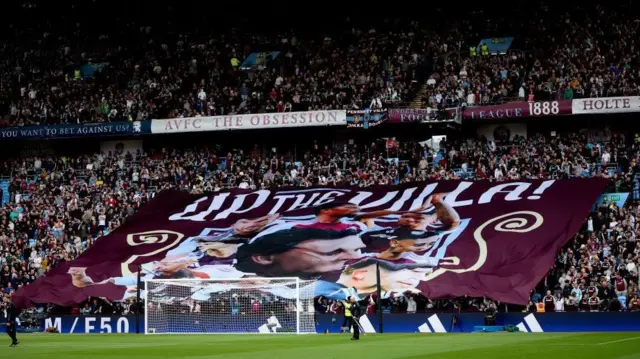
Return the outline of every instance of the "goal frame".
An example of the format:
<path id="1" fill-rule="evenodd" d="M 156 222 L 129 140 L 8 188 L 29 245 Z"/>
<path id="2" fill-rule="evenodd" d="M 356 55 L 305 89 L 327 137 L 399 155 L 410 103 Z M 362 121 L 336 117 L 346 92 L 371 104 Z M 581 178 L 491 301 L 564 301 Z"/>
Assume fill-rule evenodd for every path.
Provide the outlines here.
<path id="1" fill-rule="evenodd" d="M 300 281 L 309 282 L 313 280 L 302 280 L 298 277 L 243 277 L 241 278 L 212 278 L 208 279 L 190 278 L 166 279 L 152 279 L 141 282 L 144 287 L 144 334 L 147 335 L 272 335 L 272 333 L 248 332 L 228 332 L 230 333 L 215 332 L 201 333 L 203 332 L 185 333 L 150 333 L 148 328 L 149 320 L 149 314 L 148 301 L 149 291 L 147 287 L 148 282 L 159 283 L 167 283 L 167 284 L 184 282 L 229 281 L 241 282 L 244 281 L 267 280 L 295 281 L 295 288 L 297 293 L 296 302 L 296 332 L 281 332 L 277 334 L 297 335 L 310 334 L 317 334 L 317 332 L 300 332 L 300 310 L 302 307 L 302 303 L 300 299 Z M 315 316 L 314 321 L 315 324 Z"/>

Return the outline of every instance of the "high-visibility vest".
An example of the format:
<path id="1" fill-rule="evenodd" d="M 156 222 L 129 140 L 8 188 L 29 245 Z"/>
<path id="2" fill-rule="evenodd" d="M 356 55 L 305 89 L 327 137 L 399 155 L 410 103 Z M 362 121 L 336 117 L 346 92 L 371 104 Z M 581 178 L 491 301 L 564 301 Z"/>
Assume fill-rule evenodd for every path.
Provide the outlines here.
<path id="1" fill-rule="evenodd" d="M 537 312 L 540 313 L 544 313 L 545 311 L 544 303 L 538 303 L 536 304 L 537 310 Z"/>
<path id="2" fill-rule="evenodd" d="M 79 70 L 75 70 L 74 73 L 74 77 L 76 80 L 81 79 L 81 71 Z"/>
<path id="3" fill-rule="evenodd" d="M 486 44 L 483 44 L 481 47 L 481 53 L 483 56 L 487 56 L 489 54 L 488 47 Z"/>
<path id="4" fill-rule="evenodd" d="M 234 57 L 234 58 L 231 59 L 231 64 L 233 67 L 237 67 L 241 64 L 240 63 L 238 59 Z"/>
<path id="5" fill-rule="evenodd" d="M 470 56 L 473 57 L 477 56 L 477 51 L 476 47 L 470 47 L 469 49 L 470 53 Z"/>
<path id="6" fill-rule="evenodd" d="M 351 311 L 350 310 L 350 306 L 348 302 L 344 301 L 343 300 L 344 310 L 344 315 L 347 317 L 351 317 L 352 315 Z"/>

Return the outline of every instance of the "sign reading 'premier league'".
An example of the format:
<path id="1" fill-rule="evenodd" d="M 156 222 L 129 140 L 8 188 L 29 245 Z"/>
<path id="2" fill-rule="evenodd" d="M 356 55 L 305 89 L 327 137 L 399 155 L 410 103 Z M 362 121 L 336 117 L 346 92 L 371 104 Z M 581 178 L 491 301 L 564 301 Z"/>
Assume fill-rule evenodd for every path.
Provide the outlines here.
<path id="1" fill-rule="evenodd" d="M 325 188 L 257 190 L 235 190 L 207 195 L 192 195 L 180 192 L 162 192 L 123 225 L 90 248 L 76 260 L 58 265 L 34 283 L 19 290 L 13 298 L 18 307 L 47 302 L 65 305 L 81 302 L 89 296 L 119 300 L 135 295 L 137 271 L 141 268 L 143 280 L 154 278 L 180 278 L 299 277 L 303 279 L 317 279 L 316 294 L 340 300 L 355 291 L 363 296 L 376 290 L 376 263 L 381 268 L 380 284 L 384 293 L 421 292 L 432 298 L 467 295 L 484 296 L 511 303 L 526 303 L 530 291 L 553 265 L 555 254 L 578 230 L 596 199 L 605 187 L 606 180 L 598 179 L 520 181 L 519 182 L 451 181 L 365 188 Z M 193 300 L 209 300 L 201 296 Z"/>

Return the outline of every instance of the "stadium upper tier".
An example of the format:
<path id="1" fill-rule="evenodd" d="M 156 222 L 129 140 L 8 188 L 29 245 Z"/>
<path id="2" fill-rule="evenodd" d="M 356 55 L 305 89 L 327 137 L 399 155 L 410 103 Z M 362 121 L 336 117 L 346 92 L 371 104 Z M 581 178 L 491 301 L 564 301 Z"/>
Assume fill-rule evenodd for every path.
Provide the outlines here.
<path id="1" fill-rule="evenodd" d="M 287 20 L 286 26 L 260 20 L 235 17 L 206 21 L 207 14 L 197 15 L 177 3 L 150 16 L 140 9 L 117 12 L 100 8 L 100 1 L 80 6 L 61 5 L 54 15 L 46 4 L 30 5 L 15 10 L 8 22 L 3 22 L 5 38 L 0 48 L 0 126 L 21 126 L 37 124 L 78 123 L 249 113 L 360 108 L 373 106 L 396 107 L 420 106 L 447 107 L 463 103 L 478 105 L 533 98 L 542 100 L 631 95 L 639 94 L 638 26 L 632 9 L 620 4 L 595 5 L 565 4 L 516 4 L 508 9 L 462 10 L 434 10 L 428 21 L 419 21 L 329 16 L 333 21 L 313 23 L 284 14 L 276 15 Z M 514 37 L 507 55 L 485 56 L 478 44 L 482 38 L 501 38 Z M 102 16 L 90 16 L 99 10 Z M 476 56 L 469 50 L 476 47 Z"/>

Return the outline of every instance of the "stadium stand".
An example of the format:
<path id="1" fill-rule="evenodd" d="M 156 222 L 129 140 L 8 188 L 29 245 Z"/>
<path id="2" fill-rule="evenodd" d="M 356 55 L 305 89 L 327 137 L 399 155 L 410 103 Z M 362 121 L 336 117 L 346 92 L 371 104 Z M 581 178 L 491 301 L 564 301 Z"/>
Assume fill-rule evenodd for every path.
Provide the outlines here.
<path id="1" fill-rule="evenodd" d="M 32 20 L 47 17 L 42 8 L 25 6 L 13 20 L 29 16 L 33 27 L 15 26 L 0 50 L 0 114 L 4 126 L 97 122 L 250 113 L 401 106 L 418 99 L 418 105 L 438 107 L 491 104 L 521 100 L 638 95 L 637 21 L 618 3 L 614 9 L 598 7 L 575 10 L 570 15 L 541 6 L 532 17 L 497 23 L 502 13 L 479 13 L 446 27 L 389 21 L 367 29 L 353 19 L 323 36 L 289 30 L 261 35 L 251 30 L 231 28 L 223 32 L 204 26 L 198 31 L 181 33 L 179 23 L 156 27 L 124 17 L 111 18 L 110 32 L 92 32 L 92 20 L 79 16 L 77 26 Z M 639 295 L 640 243 L 637 239 L 640 191 L 637 139 L 627 130 L 578 133 L 579 125 L 566 132 L 530 134 L 502 146 L 464 133 L 452 135 L 436 149 L 421 144 L 416 136 L 400 139 L 390 157 L 385 135 L 358 135 L 355 142 L 338 142 L 325 131 L 318 131 L 304 146 L 266 151 L 240 135 L 213 145 L 199 137 L 197 145 L 168 147 L 157 141 L 140 152 L 121 154 L 75 148 L 70 154 L 4 152 L 0 166 L 1 199 L 0 218 L 0 289 L 5 297 L 62 262 L 70 261 L 122 223 L 158 192 L 168 188 L 200 193 L 235 187 L 256 189 L 278 186 L 345 185 L 360 186 L 461 178 L 498 180 L 544 178 L 607 177 L 613 192 L 632 192 L 630 203 L 621 208 L 612 202 L 595 209 L 573 241 L 558 254 L 557 263 L 545 280 L 532 290 L 532 303 L 539 302 L 548 290 L 557 298 L 558 310 L 575 311 L 640 310 L 626 304 Z M 432 300 L 416 294 L 383 300 L 384 312 L 455 310 L 482 311 L 492 304 L 489 298 L 460 298 L 456 300 Z M 517 39 L 507 56 L 472 56 L 468 50 L 481 36 L 509 33 Z M 75 313 L 125 313 L 137 310 L 134 302 L 112 303 L 90 297 Z M 277 48 L 280 54 L 249 71 L 240 71 L 241 61 L 257 48 L 265 51 Z M 316 308 L 320 311 L 339 311 L 339 306 L 319 297 Z M 88 6 L 67 11 L 61 21 L 92 10 Z M 586 299 L 595 287 L 599 301 L 594 305 Z M 38 308 L 49 311 L 65 311 L 69 308 Z M 498 310 L 508 310 L 506 305 L 498 302 Z"/>
<path id="2" fill-rule="evenodd" d="M 195 33 L 180 27 L 185 24 L 174 23 L 167 26 L 156 18 L 157 26 L 142 26 L 119 13 L 109 25 L 109 32 L 93 36 L 92 28 L 97 25 L 80 15 L 92 10 L 84 8 L 71 9 L 65 16 L 78 19 L 77 29 L 67 29 L 50 22 L 33 22 L 34 17 L 47 16 L 36 9 L 26 9 L 22 13 L 34 27 L 16 26 L 3 49 L 4 67 L 0 72 L 3 83 L 10 84 L 0 94 L 0 108 L 6 117 L 4 123 L 19 126 L 43 124 L 101 122 L 127 119 L 140 120 L 154 118 L 328 109 L 361 108 L 378 99 L 388 105 L 409 102 L 418 89 L 418 70 L 425 60 L 425 34 L 415 22 L 405 26 L 379 27 L 380 35 L 373 30 L 359 29 L 352 32 L 330 31 L 323 38 L 313 34 L 286 31 L 263 35 L 254 33 L 248 25 L 246 29 L 221 29 L 205 25 Z M 254 64 L 255 71 L 235 71 L 242 66 L 239 59 L 244 59 L 257 49 L 278 49 L 278 54 Z M 349 29 L 350 23 L 344 23 L 344 29 Z"/>
<path id="3" fill-rule="evenodd" d="M 400 163 L 387 162 L 384 144 L 368 147 L 357 143 L 344 149 L 314 145 L 293 163 L 286 153 L 263 157 L 249 146 L 245 151 L 211 150 L 169 149 L 133 154 L 97 154 L 66 158 L 46 157 L 23 157 L 6 165 L 12 172 L 7 202 L 0 212 L 3 218 L 0 235 L 3 270 L 1 281 L 4 294 L 9 294 L 21 285 L 27 284 L 58 263 L 71 260 L 125 220 L 158 191 L 167 188 L 177 188 L 197 193 L 235 187 L 256 189 L 277 186 L 348 185 L 361 186 L 416 181 L 465 178 L 501 180 L 525 178 L 551 178 L 597 176 L 609 177 L 614 192 L 635 192 L 637 185 L 636 152 L 628 153 L 632 159 L 626 169 L 612 175 L 600 164 L 585 170 L 579 163 L 600 163 L 607 148 L 627 149 L 628 140 L 616 133 L 605 133 L 599 141 L 583 136 L 548 138 L 536 136 L 500 148 L 467 138 L 465 142 L 441 144 L 444 148 L 437 152 L 412 141 L 399 143 Z M 557 264 L 546 279 L 532 294 L 536 300 L 549 289 L 568 298 L 574 285 L 585 292 L 596 278 L 602 302 L 598 309 L 606 310 L 618 299 L 617 292 L 623 292 L 627 300 L 637 293 L 638 267 L 640 263 L 640 247 L 635 240 L 638 207 L 635 203 L 623 209 L 609 203 L 598 209 L 572 243 L 559 255 Z M 430 301 L 418 295 L 417 310 L 452 310 L 452 301 Z M 532 150 L 559 158 L 543 163 L 528 154 Z M 388 310 L 406 310 L 404 298 L 393 298 Z M 461 306 L 467 310 L 482 309 L 483 301 L 471 300 Z M 615 273 L 623 273 L 624 287 L 615 287 Z M 592 146 L 592 151 L 579 154 L 571 151 Z M 564 151 L 547 152 L 548 146 L 564 147 Z M 493 156 L 500 159 L 494 164 L 486 162 Z M 617 162 L 620 166 L 625 160 L 619 156 Z"/>
<path id="4" fill-rule="evenodd" d="M 624 7 L 601 5 L 586 7 L 574 4 L 566 4 L 567 8 L 552 6 L 531 7 L 525 12 L 513 12 L 496 21 L 486 20 L 489 14 L 480 11 L 473 13 L 458 24 L 457 29 L 464 29 L 464 36 L 461 30 L 449 36 L 459 36 L 458 47 L 453 49 L 451 55 L 438 58 L 436 71 L 429 76 L 428 89 L 425 94 L 425 102 L 434 107 L 440 104 L 449 107 L 464 103 L 470 106 L 529 100 L 556 100 L 589 97 L 608 97 L 630 95 L 638 95 L 638 59 L 633 50 L 637 38 L 638 24 L 633 14 Z M 516 37 L 507 56 L 486 56 L 468 49 L 484 35 L 504 36 L 504 32 Z M 608 17 L 606 21 L 602 19 L 603 13 Z"/>

